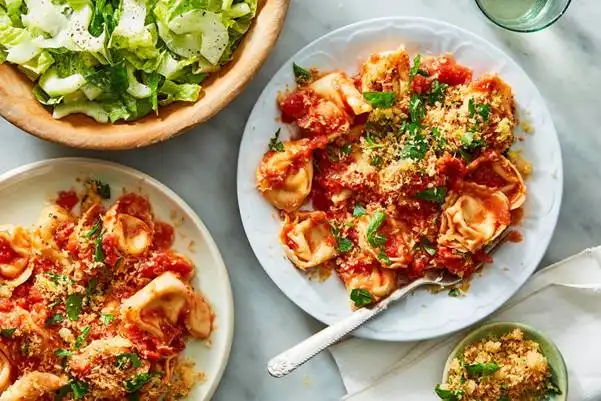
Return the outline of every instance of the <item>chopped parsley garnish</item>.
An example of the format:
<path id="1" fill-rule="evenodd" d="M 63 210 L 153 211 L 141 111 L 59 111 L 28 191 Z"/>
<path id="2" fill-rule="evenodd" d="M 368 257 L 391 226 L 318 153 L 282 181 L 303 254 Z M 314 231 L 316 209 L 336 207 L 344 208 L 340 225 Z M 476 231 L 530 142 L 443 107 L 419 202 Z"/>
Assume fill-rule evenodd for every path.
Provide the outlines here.
<path id="1" fill-rule="evenodd" d="M 414 57 L 413 64 L 414 65 L 410 68 L 409 75 L 410 80 L 411 80 L 417 75 L 421 75 L 427 77 L 429 76 L 428 72 L 420 68 L 421 66 L 421 57 L 419 54 Z"/>
<path id="2" fill-rule="evenodd" d="M 98 220 L 92 227 L 88 233 L 86 233 L 85 238 L 90 239 L 97 235 L 100 231 L 102 226 L 102 221 L 100 220 Z"/>
<path id="3" fill-rule="evenodd" d="M 479 106 L 478 104 L 477 111 L 480 116 L 481 116 L 484 122 L 487 122 L 489 119 L 490 108 L 489 105 L 485 104 L 480 104 Z"/>
<path id="4" fill-rule="evenodd" d="M 497 400 L 500 401 L 510 401 L 509 397 L 507 395 L 503 395 Z"/>
<path id="5" fill-rule="evenodd" d="M 465 365 L 465 369 L 470 377 L 477 377 L 488 376 L 494 373 L 500 369 L 499 365 L 493 362 L 488 363 L 477 363 L 473 364 Z"/>
<path id="6" fill-rule="evenodd" d="M 45 326 L 48 327 L 59 324 L 60 323 L 64 321 L 64 316 L 58 313 L 48 318 L 45 322 Z"/>
<path id="7" fill-rule="evenodd" d="M 281 128 L 278 128 L 273 137 L 271 138 L 268 146 L 269 150 L 279 152 L 284 152 L 284 147 L 283 142 L 280 141 L 279 138 L 281 132 Z"/>
<path id="8" fill-rule="evenodd" d="M 108 325 L 114 320 L 114 316 L 111 314 L 101 314 L 100 319 L 101 323 L 104 325 Z"/>
<path id="9" fill-rule="evenodd" d="M 351 154 L 352 150 L 352 145 L 350 144 L 345 144 L 340 148 L 340 152 L 345 156 Z"/>
<path id="10" fill-rule="evenodd" d="M 433 127 L 431 131 L 431 133 L 436 142 L 436 143 L 438 150 L 444 150 L 448 145 L 446 138 L 442 136 L 438 127 Z"/>
<path id="11" fill-rule="evenodd" d="M 425 105 L 421 98 L 418 95 L 414 94 L 410 99 L 409 105 L 409 109 L 411 121 L 418 124 L 422 121 L 426 114 L 426 110 Z"/>
<path id="12" fill-rule="evenodd" d="M 381 166 L 383 162 L 383 158 L 381 156 L 377 155 L 372 155 L 370 158 L 370 164 L 375 167 L 379 167 Z"/>
<path id="13" fill-rule="evenodd" d="M 87 285 L 86 290 L 86 304 L 89 304 L 90 302 L 91 297 L 96 293 L 97 289 L 98 281 L 96 277 L 92 277 L 94 278 L 91 278 Z"/>
<path id="14" fill-rule="evenodd" d="M 437 102 L 444 104 L 446 93 L 448 86 L 447 84 L 442 84 L 437 80 L 433 80 L 432 83 L 431 91 L 428 96 L 428 100 L 429 104 L 433 105 Z"/>
<path id="15" fill-rule="evenodd" d="M 141 362 L 138 355 L 134 353 L 124 353 L 116 356 L 115 366 L 120 369 L 126 369 L 130 363 L 133 368 L 138 368 L 142 366 Z"/>
<path id="16" fill-rule="evenodd" d="M 50 273 L 46 273 L 50 278 L 50 280 L 54 283 L 58 285 L 62 283 L 67 283 L 72 280 L 66 275 L 62 274 Z"/>
<path id="17" fill-rule="evenodd" d="M 379 254 L 378 255 L 378 259 L 387 265 L 391 265 L 392 263 L 391 259 L 389 257 L 383 249 L 381 249 Z"/>
<path id="18" fill-rule="evenodd" d="M 452 297 L 459 297 L 462 293 L 462 291 L 458 288 L 452 288 L 451 290 L 450 288 L 448 295 Z"/>
<path id="19" fill-rule="evenodd" d="M 484 146 L 485 144 L 483 140 L 474 138 L 474 134 L 473 131 L 468 131 L 464 133 L 463 133 L 461 137 L 461 142 L 467 150 L 475 150 Z"/>
<path id="20" fill-rule="evenodd" d="M 82 302 L 83 298 L 82 295 L 74 293 L 75 294 L 71 294 L 67 297 L 66 304 L 66 309 L 67 317 L 72 321 L 77 321 L 82 310 Z"/>
<path id="21" fill-rule="evenodd" d="M 75 344 L 75 348 L 77 349 L 81 348 L 87 339 L 91 330 L 91 326 L 85 326 L 80 334 L 76 339 Z"/>
<path id="22" fill-rule="evenodd" d="M 4 337 L 5 338 L 10 338 L 15 333 L 16 329 L 17 328 L 6 328 L 8 329 L 4 329 L 0 330 L 0 336 Z"/>
<path id="23" fill-rule="evenodd" d="M 309 84 L 312 80 L 312 75 L 311 71 L 304 68 L 300 66 L 295 63 L 293 63 L 293 71 L 296 83 L 299 85 L 305 85 Z"/>
<path id="24" fill-rule="evenodd" d="M 413 132 L 406 142 L 400 153 L 400 157 L 403 159 L 407 159 L 422 160 L 425 156 L 428 150 L 428 145 L 425 137 L 418 132 Z"/>
<path id="25" fill-rule="evenodd" d="M 95 192 L 99 195 L 104 199 L 110 199 L 111 197 L 111 189 L 109 184 L 107 184 L 100 180 L 96 179 L 97 180 L 93 180 Z"/>
<path id="26" fill-rule="evenodd" d="M 377 248 L 385 244 L 387 240 L 387 238 L 377 232 L 383 223 L 386 217 L 385 213 L 382 211 L 376 211 L 372 216 L 367 227 L 366 238 L 368 242 L 372 247 Z"/>
<path id="27" fill-rule="evenodd" d="M 428 238 L 424 237 L 423 237 L 420 242 L 415 244 L 414 249 L 416 248 L 420 248 L 422 249 L 431 256 L 432 256 L 436 255 L 437 251 L 435 246 L 434 245 Z"/>
<path id="28" fill-rule="evenodd" d="M 420 199 L 427 201 L 434 202 L 439 204 L 443 204 L 446 197 L 447 192 L 445 187 L 435 187 L 433 188 L 429 188 L 420 192 L 418 192 L 415 196 Z"/>
<path id="29" fill-rule="evenodd" d="M 70 383 L 70 387 L 74 397 L 76 400 L 81 399 L 89 392 L 89 388 L 87 384 L 85 382 L 77 380 L 72 380 Z"/>
<path id="30" fill-rule="evenodd" d="M 353 246 L 353 242 L 349 239 L 341 235 L 339 228 L 332 224 L 331 227 L 331 231 L 334 236 L 336 240 L 337 246 L 338 251 L 341 253 L 347 253 L 352 250 Z"/>
<path id="31" fill-rule="evenodd" d="M 396 94 L 393 92 L 363 92 L 363 96 L 366 101 L 374 108 L 390 108 L 394 106 L 396 102 Z"/>
<path id="32" fill-rule="evenodd" d="M 385 146 L 383 144 L 379 144 L 375 142 L 370 132 L 366 132 L 368 133 L 364 136 L 365 140 L 366 148 L 369 149 L 377 148 Z"/>
<path id="33" fill-rule="evenodd" d="M 441 388 L 438 384 L 435 389 L 436 394 L 440 397 L 440 399 L 447 401 L 460 401 L 464 393 L 462 390 L 446 390 Z"/>
<path id="34" fill-rule="evenodd" d="M 128 393 L 134 393 L 141 389 L 141 388 L 151 380 L 153 375 L 149 373 L 139 373 L 132 378 L 128 379 L 123 382 L 123 386 Z"/>
<path id="35" fill-rule="evenodd" d="M 54 353 L 57 357 L 64 358 L 70 357 L 72 354 L 72 352 L 68 350 L 63 348 L 58 348 Z"/>
<path id="36" fill-rule="evenodd" d="M 360 217 L 366 215 L 366 211 L 365 207 L 360 204 L 356 203 L 353 210 L 353 216 L 356 217 Z"/>
<path id="37" fill-rule="evenodd" d="M 94 260 L 97 262 L 104 262 L 105 258 L 105 254 L 104 252 L 102 243 L 104 234 L 104 230 L 100 232 L 100 233 L 96 238 L 95 243 L 95 247 Z"/>
<path id="38" fill-rule="evenodd" d="M 370 292 L 364 289 L 355 288 L 351 291 L 350 296 L 351 301 L 353 301 L 356 307 L 362 307 L 371 304 L 373 301 L 372 294 L 371 296 Z"/>
<path id="39" fill-rule="evenodd" d="M 470 98 L 468 102 L 468 107 L 469 117 L 472 118 L 474 117 L 476 112 L 475 105 L 473 98 Z"/>

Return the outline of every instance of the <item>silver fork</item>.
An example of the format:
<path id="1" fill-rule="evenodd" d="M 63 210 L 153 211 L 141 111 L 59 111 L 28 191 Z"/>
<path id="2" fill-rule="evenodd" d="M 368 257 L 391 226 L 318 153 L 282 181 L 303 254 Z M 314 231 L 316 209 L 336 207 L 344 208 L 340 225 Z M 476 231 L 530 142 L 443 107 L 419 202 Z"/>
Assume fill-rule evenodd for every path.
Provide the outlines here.
<path id="1" fill-rule="evenodd" d="M 327 327 L 270 360 L 267 367 L 269 373 L 274 377 L 280 378 L 287 375 L 322 351 L 336 343 L 345 336 L 385 310 L 393 303 L 404 298 L 416 289 L 423 286 L 438 286 L 442 289 L 461 283 L 461 278 L 442 273 L 439 271 L 429 270 L 424 277 L 411 282 L 400 288 L 371 308 L 362 308 L 355 311 L 349 316 L 343 320 Z M 487 247 L 486 251 L 490 256 L 505 240 L 510 230 L 506 229 Z M 480 263 L 477 268 L 481 267 L 484 263 Z"/>

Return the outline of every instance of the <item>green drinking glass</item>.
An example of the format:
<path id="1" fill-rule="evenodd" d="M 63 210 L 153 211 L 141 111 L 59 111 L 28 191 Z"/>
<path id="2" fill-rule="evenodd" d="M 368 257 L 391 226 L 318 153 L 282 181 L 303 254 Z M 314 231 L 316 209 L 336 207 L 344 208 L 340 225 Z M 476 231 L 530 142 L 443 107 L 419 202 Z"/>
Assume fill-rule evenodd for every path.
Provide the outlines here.
<path id="1" fill-rule="evenodd" d="M 572 0 L 476 0 L 477 5 L 486 16 L 494 23 L 506 29 L 518 32 L 533 32 L 541 30 L 549 26 L 559 19 L 566 11 Z"/>

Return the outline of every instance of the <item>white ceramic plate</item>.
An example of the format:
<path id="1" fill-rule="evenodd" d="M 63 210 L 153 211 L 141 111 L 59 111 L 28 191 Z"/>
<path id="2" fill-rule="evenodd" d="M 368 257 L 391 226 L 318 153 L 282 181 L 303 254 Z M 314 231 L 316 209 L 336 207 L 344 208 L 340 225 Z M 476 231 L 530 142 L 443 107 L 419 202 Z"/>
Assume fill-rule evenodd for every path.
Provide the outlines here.
<path id="1" fill-rule="evenodd" d="M 182 199 L 167 187 L 145 174 L 128 167 L 99 160 L 78 158 L 63 158 L 43 161 L 27 165 L 8 172 L 0 176 L 0 223 L 5 224 L 15 224 L 29 226 L 35 223 L 46 201 L 60 190 L 82 187 L 75 182 L 76 177 L 96 177 L 111 185 L 113 202 L 123 189 L 147 195 L 151 202 L 155 216 L 162 221 L 171 222 L 174 215 L 181 224 L 176 227 L 176 235 L 174 249 L 190 258 L 196 266 L 196 273 L 191 284 L 203 293 L 212 305 L 216 314 L 216 330 L 212 333 L 210 347 L 199 341 L 189 341 L 184 354 L 195 362 L 197 369 L 206 373 L 208 380 L 195 386 L 188 399 L 198 401 L 209 400 L 217 387 L 227 363 L 232 342 L 234 319 L 232 294 L 227 271 L 221 257 L 220 253 L 207 229 L 194 212 Z M 189 246 L 190 241 L 194 241 L 193 247 Z"/>
<path id="2" fill-rule="evenodd" d="M 418 292 L 354 333 L 360 337 L 396 341 L 420 340 L 448 334 L 473 324 L 493 312 L 511 297 L 536 269 L 550 241 L 557 219 L 561 200 L 563 179 L 560 147 L 551 117 L 539 92 L 521 68 L 507 55 L 485 40 L 461 28 L 439 21 L 410 17 L 396 17 L 364 21 L 338 29 L 320 38 L 297 53 L 276 73 L 259 98 L 248 121 L 239 152 L 237 189 L 241 216 L 249 241 L 258 259 L 268 274 L 286 295 L 305 311 L 326 324 L 333 323 L 351 314 L 348 297 L 341 282 L 334 276 L 323 283 L 309 280 L 288 261 L 278 241 L 280 226 L 275 210 L 262 197 L 255 188 L 255 171 L 271 137 L 277 128 L 285 126 L 277 121 L 280 114 L 275 101 L 278 92 L 294 86 L 292 61 L 304 66 L 315 66 L 322 70 L 341 69 L 354 75 L 362 61 L 374 52 L 395 49 L 404 43 L 412 58 L 415 53 L 436 55 L 451 52 L 459 63 L 472 67 L 475 78 L 485 72 L 496 72 L 513 87 L 522 119 L 528 120 L 534 129 L 533 135 L 517 131 L 527 139 L 515 145 L 534 166 L 534 174 L 527 180 L 528 192 L 524 220 L 520 229 L 525 239 L 518 244 L 507 244 L 495 254 L 495 263 L 485 267 L 482 274 L 476 276 L 466 297 L 452 298 L 445 292 L 434 295 L 425 291 Z M 282 139 L 290 135 L 290 126 L 283 129 Z"/>

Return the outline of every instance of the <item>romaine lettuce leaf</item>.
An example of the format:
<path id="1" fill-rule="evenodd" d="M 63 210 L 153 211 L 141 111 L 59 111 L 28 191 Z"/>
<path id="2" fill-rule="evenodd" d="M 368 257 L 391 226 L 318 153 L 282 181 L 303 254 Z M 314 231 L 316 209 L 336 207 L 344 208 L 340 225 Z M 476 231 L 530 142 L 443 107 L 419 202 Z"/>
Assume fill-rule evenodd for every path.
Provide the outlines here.
<path id="1" fill-rule="evenodd" d="M 56 69 L 52 68 L 42 75 L 39 81 L 39 85 L 49 96 L 54 97 L 65 95 L 75 92 L 84 85 L 86 81 L 83 75 L 77 73 L 63 78 L 59 77 Z"/>
<path id="2" fill-rule="evenodd" d="M 145 24 L 147 10 L 145 0 L 123 0 L 119 19 L 110 39 L 109 47 L 117 49 L 125 49 L 144 59 L 152 58 L 156 58 L 160 55 L 157 46 L 157 34 L 155 24 Z"/>
<path id="3" fill-rule="evenodd" d="M 30 79 L 34 81 L 38 79 L 40 75 L 44 73 L 55 61 L 50 52 L 46 51 L 42 51 L 38 56 L 30 60 L 26 63 L 19 65 L 19 69 L 27 75 Z"/>
<path id="4" fill-rule="evenodd" d="M 66 104 L 59 104 L 54 107 L 53 118 L 59 119 L 71 114 L 80 113 L 90 116 L 100 123 L 107 123 L 109 120 L 109 113 L 106 112 L 102 104 L 95 102 L 81 101 L 83 102 L 77 102 Z"/>
<path id="5" fill-rule="evenodd" d="M 166 105 L 176 101 L 186 101 L 193 102 L 199 99 L 201 85 L 191 84 L 177 84 L 173 81 L 165 80 L 165 81 L 159 90 L 159 105 Z"/>
<path id="6" fill-rule="evenodd" d="M 216 65 L 221 57 L 228 43 L 229 39 L 228 30 L 222 22 L 220 15 L 212 12 L 201 10 L 190 10 L 174 18 L 169 22 L 168 26 L 171 31 L 178 35 L 199 33 L 201 37 L 200 55 L 207 59 L 210 63 Z"/>
<path id="7" fill-rule="evenodd" d="M 127 92 L 132 96 L 139 99 L 146 98 L 151 96 L 151 88 L 139 82 L 135 76 L 134 67 L 130 64 L 126 65 L 128 83 Z"/>

